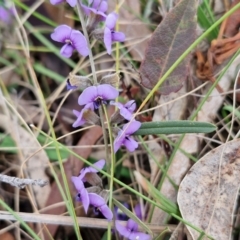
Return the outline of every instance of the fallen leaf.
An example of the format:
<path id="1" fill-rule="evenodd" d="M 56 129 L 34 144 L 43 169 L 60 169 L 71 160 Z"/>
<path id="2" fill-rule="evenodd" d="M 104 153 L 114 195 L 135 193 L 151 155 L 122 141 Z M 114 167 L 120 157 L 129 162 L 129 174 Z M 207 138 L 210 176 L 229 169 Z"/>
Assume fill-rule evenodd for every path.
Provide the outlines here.
<path id="1" fill-rule="evenodd" d="M 193 225 L 205 231 L 205 233 L 218 240 L 226 240 L 231 238 L 232 225 L 236 200 L 238 195 L 240 178 L 240 140 L 235 140 L 224 144 L 217 148 L 212 150 L 197 162 L 193 166 L 182 181 L 179 188 L 178 197 L 178 202 L 181 213 L 184 220 L 189 222 Z M 194 239 L 198 239 L 200 233 L 188 226 L 187 227 Z"/>
<path id="2" fill-rule="evenodd" d="M 195 40 L 196 24 L 196 12 L 197 0 L 182 0 L 169 12 L 153 33 L 148 45 L 143 62 L 141 63 L 140 70 L 142 85 L 150 89 L 154 87 L 159 80 L 179 57 L 190 45 Z M 182 87 L 183 83 L 187 76 L 188 72 L 189 57 L 187 57 L 171 74 L 159 89 L 162 94 L 167 94 L 178 91 Z"/>

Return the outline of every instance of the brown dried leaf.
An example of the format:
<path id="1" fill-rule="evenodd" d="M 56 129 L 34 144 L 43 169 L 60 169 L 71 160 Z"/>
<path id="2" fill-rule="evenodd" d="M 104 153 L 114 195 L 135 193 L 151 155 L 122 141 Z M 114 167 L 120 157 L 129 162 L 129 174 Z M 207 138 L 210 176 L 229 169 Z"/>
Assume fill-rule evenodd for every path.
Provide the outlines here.
<path id="1" fill-rule="evenodd" d="M 196 20 L 196 14 L 197 0 L 182 0 L 169 12 L 154 32 L 150 40 L 145 54 L 145 58 L 141 64 L 140 71 L 143 86 L 152 89 L 159 80 L 179 57 L 190 45 L 195 40 Z M 167 94 L 178 91 L 182 86 L 183 81 L 187 78 L 189 58 L 186 58 L 172 73 L 166 81 L 162 85 L 159 91 L 163 94 Z"/>
<path id="2" fill-rule="evenodd" d="M 214 239 L 223 240 L 230 239 L 231 235 L 234 208 L 239 189 L 240 173 L 240 140 L 235 140 L 222 145 L 210 152 L 193 165 L 193 166 L 183 180 L 179 188 L 178 199 L 179 208 L 184 219 L 193 225 L 204 230 L 206 234 L 211 235 Z M 195 230 L 187 226 L 194 240 L 198 238 L 200 234 Z"/>

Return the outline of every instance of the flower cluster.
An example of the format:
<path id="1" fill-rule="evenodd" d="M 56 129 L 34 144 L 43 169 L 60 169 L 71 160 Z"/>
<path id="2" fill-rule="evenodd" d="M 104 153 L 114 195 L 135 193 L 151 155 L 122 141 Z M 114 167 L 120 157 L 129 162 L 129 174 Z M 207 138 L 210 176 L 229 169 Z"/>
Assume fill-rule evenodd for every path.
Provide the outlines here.
<path id="1" fill-rule="evenodd" d="M 143 233 L 139 231 L 138 230 L 138 225 L 134 220 L 130 219 L 128 219 L 128 220 L 125 226 L 124 226 L 118 221 L 115 222 L 115 225 L 116 229 L 119 233 L 119 234 L 128 239 L 131 240 L 139 239 L 144 240 L 150 240 L 151 238 L 152 237 L 148 234 Z M 141 211 L 140 206 L 141 205 L 137 204 L 134 209 L 134 212 L 137 217 L 141 220 L 143 220 Z M 127 217 L 126 214 L 122 213 L 119 214 L 117 211 L 119 210 L 115 208 L 115 212 L 117 212 L 116 216 L 116 220 L 126 220 Z"/>
<path id="2" fill-rule="evenodd" d="M 92 205 L 96 210 L 97 211 L 101 212 L 108 220 L 112 220 L 113 216 L 111 209 L 107 206 L 107 202 L 108 196 L 107 192 L 102 189 L 102 184 L 101 180 L 98 176 L 97 174 L 98 170 L 97 170 L 93 167 L 87 167 L 83 169 L 82 169 L 79 176 L 77 177 L 72 177 L 71 179 L 78 193 L 76 199 L 78 201 L 82 202 L 82 204 L 86 213 L 87 213 L 89 206 Z M 95 163 L 94 166 L 99 169 L 103 168 L 105 164 L 105 160 L 102 159 Z M 93 187 L 85 188 L 84 183 L 87 182 L 96 185 Z M 101 196 L 101 192 L 102 194 L 104 197 Z"/>
<path id="3" fill-rule="evenodd" d="M 87 27 L 89 36 L 93 36 L 99 40 L 103 40 L 108 54 L 111 54 L 112 44 L 114 42 L 122 42 L 126 39 L 124 33 L 115 31 L 115 27 L 118 16 L 115 12 L 105 15 L 108 8 L 107 1 L 103 0 L 88 0 L 89 5 L 87 6 L 81 3 L 80 6 L 85 14 L 88 18 L 88 23 Z M 53 33 L 51 34 L 51 38 L 55 41 L 60 42 L 64 44 L 60 52 L 61 55 L 67 58 L 71 57 L 74 50 L 77 50 L 80 55 L 84 56 L 88 56 L 89 50 L 87 41 L 85 37 L 79 30 L 75 30 L 70 27 L 66 25 L 61 25 L 55 28 Z M 66 1 L 71 7 L 75 7 L 77 4 L 77 0 L 66 0 Z M 59 4 L 65 2 L 65 0 L 50 0 L 51 4 Z M 105 25 L 104 29 L 98 27 L 98 23 L 105 21 Z"/>

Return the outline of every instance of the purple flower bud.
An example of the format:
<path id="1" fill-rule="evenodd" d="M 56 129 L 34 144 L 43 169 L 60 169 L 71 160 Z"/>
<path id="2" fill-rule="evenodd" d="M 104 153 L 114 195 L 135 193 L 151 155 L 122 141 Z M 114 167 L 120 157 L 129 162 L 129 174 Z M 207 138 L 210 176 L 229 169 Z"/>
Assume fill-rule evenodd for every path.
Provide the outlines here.
<path id="1" fill-rule="evenodd" d="M 115 225 L 116 227 L 116 228 L 120 235 L 121 235 L 126 238 L 130 240 L 137 240 L 135 239 L 144 240 L 150 240 L 151 238 L 152 237 L 148 234 L 142 233 L 138 231 L 138 224 L 134 221 L 131 219 L 129 219 L 126 226 L 121 225 L 117 220 Z"/>
<path id="2" fill-rule="evenodd" d="M 113 105 L 117 106 L 120 111 L 120 115 L 127 120 L 131 120 L 132 118 L 132 114 L 136 108 L 136 105 L 135 100 L 130 100 L 132 101 L 128 101 L 126 104 L 122 105 L 124 104 L 117 102 L 110 102 L 111 105 Z"/>
<path id="3" fill-rule="evenodd" d="M 71 7 L 75 7 L 77 3 L 77 0 L 66 0 L 66 1 Z M 65 0 L 50 0 L 50 3 L 54 5 L 59 4 L 65 2 Z"/>
<path id="4" fill-rule="evenodd" d="M 51 38 L 55 41 L 59 42 L 64 43 L 64 46 L 62 47 L 60 52 L 62 56 L 63 56 L 67 58 L 71 57 L 73 52 L 75 49 L 83 56 L 87 56 L 89 53 L 89 51 L 86 39 L 83 34 L 79 31 L 73 29 L 66 25 L 61 25 L 56 28 L 55 28 L 53 33 L 51 34 Z"/>
<path id="5" fill-rule="evenodd" d="M 114 152 L 116 153 L 121 146 L 123 145 L 131 152 L 132 152 L 138 147 L 138 143 L 130 136 L 140 128 L 141 124 L 139 121 L 133 121 L 129 123 L 128 123 L 123 126 L 123 130 L 121 130 L 118 132 L 118 136 L 116 138 L 114 142 Z"/>
<path id="6" fill-rule="evenodd" d="M 79 97 L 78 102 L 79 105 L 83 105 L 91 103 L 94 105 L 94 109 L 98 109 L 101 104 L 106 104 L 108 100 L 111 100 L 116 98 L 119 94 L 118 90 L 108 84 L 100 84 L 102 85 L 95 86 L 91 86 L 85 89 Z"/>
<path id="7" fill-rule="evenodd" d="M 90 166 L 88 167 L 83 168 L 80 172 L 79 178 L 84 182 L 86 181 L 85 175 L 88 173 L 96 173 L 99 171 L 97 170 L 93 167 Z M 105 164 L 105 160 L 103 159 L 102 159 L 97 162 L 93 164 L 96 167 L 101 170 L 101 168 L 102 170 Z"/>
<path id="8" fill-rule="evenodd" d="M 96 210 L 101 212 L 104 216 L 106 218 L 109 220 L 112 220 L 113 216 L 113 214 L 111 210 L 107 205 L 105 201 L 102 197 L 97 194 L 93 193 L 89 193 L 89 198 L 91 206 L 92 204 L 96 209 Z"/>
<path id="9" fill-rule="evenodd" d="M 90 202 L 89 197 L 89 195 L 82 181 L 79 177 L 71 177 L 71 179 L 78 193 L 77 196 L 76 200 L 82 202 L 83 208 L 84 206 L 85 213 L 87 213 L 89 206 Z"/>
<path id="10" fill-rule="evenodd" d="M 121 32 L 115 32 L 115 27 L 118 16 L 115 12 L 113 12 L 108 15 L 106 19 L 104 33 L 104 43 L 107 50 L 108 54 L 111 54 L 111 48 L 112 42 L 123 42 L 125 39 L 125 34 Z"/>

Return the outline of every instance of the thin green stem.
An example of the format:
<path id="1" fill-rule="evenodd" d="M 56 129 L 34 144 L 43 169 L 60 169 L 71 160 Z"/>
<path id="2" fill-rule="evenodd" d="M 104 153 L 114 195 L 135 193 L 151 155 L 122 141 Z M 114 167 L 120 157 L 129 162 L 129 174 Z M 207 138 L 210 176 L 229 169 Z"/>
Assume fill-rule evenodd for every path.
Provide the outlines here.
<path id="1" fill-rule="evenodd" d="M 112 209 L 113 209 L 113 204 L 112 199 L 113 201 L 113 184 L 115 164 L 115 155 L 113 145 L 113 141 L 111 127 L 110 121 L 108 117 L 107 109 L 106 108 L 104 104 L 103 107 L 104 112 L 108 127 L 109 137 L 110 141 L 111 155 L 111 167 L 110 172 L 109 189 L 109 193 L 110 191 L 109 198 L 109 208 Z M 111 226 L 112 225 L 108 224 L 108 239 L 111 239 Z"/>
<path id="2" fill-rule="evenodd" d="M 86 38 L 89 50 L 89 59 L 90 63 L 93 76 L 93 83 L 95 84 L 99 83 L 97 81 L 97 77 L 95 67 L 93 56 L 90 43 L 89 37 L 86 26 L 83 13 L 82 11 L 81 4 L 80 0 L 78 0 L 77 3 L 77 10 L 80 20 L 82 27 L 82 28 L 84 35 Z"/>

